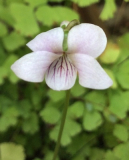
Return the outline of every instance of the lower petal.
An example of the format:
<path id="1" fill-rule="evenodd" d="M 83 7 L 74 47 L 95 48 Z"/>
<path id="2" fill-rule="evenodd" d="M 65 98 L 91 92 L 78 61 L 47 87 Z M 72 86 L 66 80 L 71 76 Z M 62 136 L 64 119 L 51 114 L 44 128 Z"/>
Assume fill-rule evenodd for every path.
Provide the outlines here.
<path id="1" fill-rule="evenodd" d="M 14 63 L 11 67 L 11 68 L 16 75 L 20 78 L 27 81 L 32 82 L 42 82 L 44 78 L 44 75 L 46 71 L 49 66 L 54 60 L 59 58 L 59 55 L 49 52 L 44 51 L 40 51 L 38 52 L 34 52 L 26 55 L 22 57 Z M 34 53 L 36 54 L 33 54 Z"/>
<path id="2" fill-rule="evenodd" d="M 67 90 L 71 88 L 75 83 L 76 78 L 77 74 L 77 71 L 74 65 L 70 62 L 69 58 L 65 55 L 55 60 L 49 67 L 46 73 L 45 77 L 47 85 L 54 90 Z"/>
<path id="3" fill-rule="evenodd" d="M 111 86 L 112 84 L 112 80 L 110 78 L 100 65 L 93 57 L 87 55 L 81 54 L 70 54 L 69 56 L 71 59 L 76 68 L 77 68 L 79 76 L 79 82 L 82 86 L 93 89 L 105 89 Z"/>

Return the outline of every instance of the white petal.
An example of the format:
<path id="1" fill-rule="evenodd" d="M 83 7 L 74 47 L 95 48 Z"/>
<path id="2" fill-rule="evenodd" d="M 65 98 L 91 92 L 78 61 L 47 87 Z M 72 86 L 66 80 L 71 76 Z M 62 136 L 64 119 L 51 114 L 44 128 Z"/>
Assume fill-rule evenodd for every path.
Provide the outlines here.
<path id="1" fill-rule="evenodd" d="M 105 48 L 107 43 L 107 39 L 105 34 L 103 30 L 98 26 L 92 24 L 84 23 L 86 24 L 81 24 L 76 26 L 71 29 L 68 35 L 68 53 L 81 53 L 89 55 L 96 58 L 97 57 L 103 52 Z"/>
<path id="2" fill-rule="evenodd" d="M 33 51 L 47 51 L 55 53 L 59 53 L 63 52 L 62 48 L 63 38 L 64 36 L 63 29 L 60 27 L 56 28 L 50 30 L 46 32 L 44 32 L 38 35 L 32 40 L 28 43 L 27 44 L 28 47 Z"/>
<path id="3" fill-rule="evenodd" d="M 76 79 L 77 73 L 77 71 L 74 65 L 70 62 L 69 58 L 65 55 L 55 60 L 49 67 L 45 76 L 46 82 L 48 86 L 54 90 L 67 90 L 71 88 L 74 84 Z"/>
<path id="4" fill-rule="evenodd" d="M 99 64 L 93 57 L 83 54 L 70 54 L 69 56 L 76 68 L 77 68 L 79 76 L 79 82 L 82 86 L 93 89 L 105 89 L 111 86 L 112 85 L 112 81 L 107 74 Z"/>
<path id="5" fill-rule="evenodd" d="M 59 58 L 59 55 L 49 52 L 44 51 L 40 51 L 38 52 L 34 52 L 26 55 L 17 60 L 11 67 L 11 68 L 16 75 L 20 78 L 27 81 L 34 82 L 39 82 L 43 81 L 44 77 L 44 75 L 47 69 L 52 62 L 57 58 Z"/>

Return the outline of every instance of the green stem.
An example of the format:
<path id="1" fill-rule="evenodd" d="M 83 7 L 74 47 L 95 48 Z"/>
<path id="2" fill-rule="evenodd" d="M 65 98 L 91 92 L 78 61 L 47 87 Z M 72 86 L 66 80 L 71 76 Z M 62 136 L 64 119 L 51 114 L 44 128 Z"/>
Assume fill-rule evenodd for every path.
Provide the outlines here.
<path id="1" fill-rule="evenodd" d="M 77 19 L 73 20 L 67 25 L 67 27 L 63 30 L 66 31 L 70 31 L 72 27 L 73 28 L 75 26 L 80 24 L 79 20 L 75 20 Z"/>
<path id="2" fill-rule="evenodd" d="M 64 126 L 67 113 L 67 111 L 69 104 L 70 90 L 67 90 L 66 93 L 66 97 L 65 104 L 62 117 L 60 128 L 58 136 L 57 143 L 55 148 L 54 155 L 52 160 L 56 160 L 58 153 L 60 145 L 60 143 L 61 139 Z"/>
<path id="3" fill-rule="evenodd" d="M 63 25 L 62 27 L 64 31 L 64 35 L 63 44 L 63 50 L 65 53 L 68 49 L 67 38 L 68 40 L 68 34 L 71 29 L 72 28 L 77 25 L 81 24 L 80 23 L 79 21 L 75 19 L 76 20 L 72 20 L 71 23 L 70 21 L 68 25 L 64 27 Z"/>

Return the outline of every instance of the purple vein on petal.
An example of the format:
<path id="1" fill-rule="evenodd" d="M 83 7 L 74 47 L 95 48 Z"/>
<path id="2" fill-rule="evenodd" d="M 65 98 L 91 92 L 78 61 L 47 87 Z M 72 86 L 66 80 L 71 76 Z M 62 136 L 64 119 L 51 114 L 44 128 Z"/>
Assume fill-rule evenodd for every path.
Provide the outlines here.
<path id="1" fill-rule="evenodd" d="M 49 67 L 46 73 L 46 81 L 50 88 L 51 87 L 52 89 L 51 85 L 54 85 L 54 89 L 56 87 L 58 88 L 63 87 L 65 91 L 65 87 L 66 88 L 75 82 L 76 76 L 77 71 L 75 67 L 70 61 L 67 55 L 66 54 L 61 57 L 55 60 Z"/>

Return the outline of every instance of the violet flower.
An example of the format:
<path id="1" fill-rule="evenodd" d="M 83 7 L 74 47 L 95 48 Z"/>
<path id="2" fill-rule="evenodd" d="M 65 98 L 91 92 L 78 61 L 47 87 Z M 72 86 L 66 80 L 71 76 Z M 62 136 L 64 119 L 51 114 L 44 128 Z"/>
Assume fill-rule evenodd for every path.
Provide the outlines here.
<path id="1" fill-rule="evenodd" d="M 95 58 L 97 58 L 104 50 L 106 46 L 107 40 L 106 36 L 102 29 L 95 25 L 86 23 L 82 23 L 73 27 L 69 32 L 67 41 L 68 49 L 65 53 L 62 46 L 64 37 L 64 33 L 62 28 L 58 27 L 42 33 L 37 36 L 26 45 L 33 51 L 33 52 L 26 55 L 22 57 L 13 64 L 11 68 L 18 77 L 26 81 L 33 82 L 41 82 L 45 79 L 48 86 L 54 90 L 67 90 L 71 88 L 75 83 L 76 78 L 78 73 L 79 79 L 79 83 L 84 87 L 95 89 L 106 89 L 112 85 L 112 81 L 107 74 L 102 68 Z M 64 21 L 61 25 L 69 23 Z"/>

